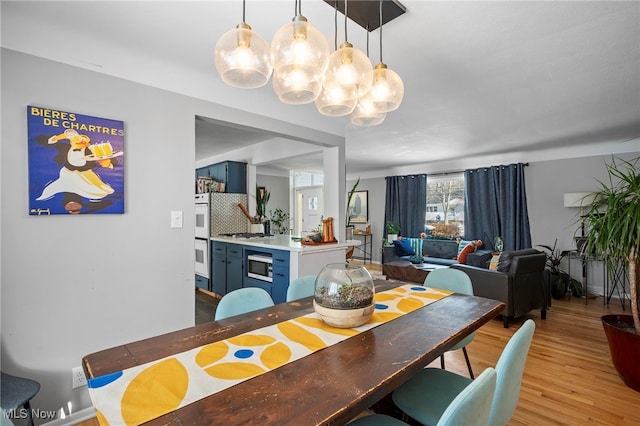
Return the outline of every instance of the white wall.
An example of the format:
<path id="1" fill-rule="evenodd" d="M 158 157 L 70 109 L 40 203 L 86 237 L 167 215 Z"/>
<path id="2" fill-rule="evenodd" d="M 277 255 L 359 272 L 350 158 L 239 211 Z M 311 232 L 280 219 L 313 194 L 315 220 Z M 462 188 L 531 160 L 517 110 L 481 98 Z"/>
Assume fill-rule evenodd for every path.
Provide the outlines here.
<path id="1" fill-rule="evenodd" d="M 3 371 L 34 378 L 43 385 L 31 406 L 43 410 L 66 410 L 70 401 L 74 412 L 91 406 L 86 388 L 71 390 L 71 368 L 80 365 L 83 356 L 102 349 L 194 325 L 194 253 L 193 192 L 196 115 L 272 130 L 302 140 L 312 138 L 324 147 L 341 146 L 342 157 L 334 160 L 344 168 L 344 139 L 338 137 L 254 114 L 247 114 L 219 105 L 2 48 L 1 53 L 2 118 L 1 173 L 0 291 L 0 340 Z M 27 104 L 125 121 L 125 215 L 109 215 L 33 217 L 28 215 Z M 183 229 L 170 229 L 170 212 L 174 210 L 184 211 Z"/>
<path id="2" fill-rule="evenodd" d="M 2 49 L 2 175 L 1 338 L 2 370 L 37 379 L 43 386 L 31 405 L 42 410 L 58 410 L 71 400 L 74 411 L 91 405 L 86 388 L 71 389 L 71 368 L 80 365 L 83 356 L 108 347 L 194 325 L 193 206 L 194 123 L 195 105 L 189 98 Z M 42 106 L 88 115 L 123 120 L 125 128 L 125 215 L 85 215 L 28 216 L 27 123 L 26 105 Z M 184 211 L 184 228 L 170 229 L 171 210 Z"/>

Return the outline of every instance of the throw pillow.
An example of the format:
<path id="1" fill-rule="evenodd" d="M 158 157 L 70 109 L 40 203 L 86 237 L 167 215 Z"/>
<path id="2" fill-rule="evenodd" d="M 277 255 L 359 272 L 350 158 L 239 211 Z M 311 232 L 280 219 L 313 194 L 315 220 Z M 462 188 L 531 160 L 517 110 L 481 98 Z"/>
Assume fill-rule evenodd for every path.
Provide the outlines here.
<path id="1" fill-rule="evenodd" d="M 478 249 L 483 246 L 483 242 L 480 240 L 460 240 L 459 242 L 458 249 L 458 253 L 456 259 L 460 260 L 460 255 L 463 250 L 469 243 L 473 243 L 474 245 L 474 251 Z"/>
<path id="2" fill-rule="evenodd" d="M 458 256 L 458 262 L 464 264 L 466 264 L 468 254 L 474 252 L 476 248 L 476 245 L 474 241 L 471 241 L 465 246 Z"/>
<path id="3" fill-rule="evenodd" d="M 413 256 L 417 253 L 412 249 L 410 244 L 408 240 L 404 239 L 398 239 L 393 241 L 394 246 L 395 250 L 397 256 L 401 257 L 406 256 Z"/>
<path id="4" fill-rule="evenodd" d="M 409 242 L 411 247 L 414 251 L 416 256 L 422 256 L 422 254 L 423 240 L 419 238 L 406 238 Z M 404 237 L 403 240 L 405 239 Z"/>
<path id="5" fill-rule="evenodd" d="M 497 270 L 500 257 L 500 254 L 494 254 L 492 257 L 489 265 L 489 269 L 492 270 Z"/>

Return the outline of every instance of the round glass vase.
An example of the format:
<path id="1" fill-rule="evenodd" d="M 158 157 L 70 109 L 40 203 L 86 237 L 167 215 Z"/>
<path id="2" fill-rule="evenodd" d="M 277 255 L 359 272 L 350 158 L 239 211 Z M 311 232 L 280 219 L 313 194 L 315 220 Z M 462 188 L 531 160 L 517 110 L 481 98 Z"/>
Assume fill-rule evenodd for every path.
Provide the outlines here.
<path id="1" fill-rule="evenodd" d="M 326 324 L 339 328 L 350 328 L 359 326 L 366 323 L 372 316 L 375 306 L 374 298 L 375 292 L 373 279 L 367 269 L 363 266 L 353 265 L 346 263 L 332 263 L 326 265 L 320 272 L 316 278 L 313 304 L 315 311 Z"/>

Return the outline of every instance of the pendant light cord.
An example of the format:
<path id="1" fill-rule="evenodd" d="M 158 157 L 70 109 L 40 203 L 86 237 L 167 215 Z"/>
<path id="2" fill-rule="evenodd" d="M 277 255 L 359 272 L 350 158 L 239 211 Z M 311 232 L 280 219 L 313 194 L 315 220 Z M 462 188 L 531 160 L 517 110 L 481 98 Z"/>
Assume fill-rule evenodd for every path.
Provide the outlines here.
<path id="1" fill-rule="evenodd" d="M 344 16 L 345 16 L 344 22 L 345 32 L 345 42 L 349 41 L 348 40 L 347 31 L 347 26 L 348 8 L 348 0 L 345 0 Z"/>
<path id="2" fill-rule="evenodd" d="M 382 54 L 382 37 L 383 19 L 383 15 L 382 10 L 383 0 L 379 0 L 379 14 L 380 34 L 380 38 L 379 42 L 380 46 L 379 45 L 380 59 L 380 63 L 383 63 Z"/>
<path id="3" fill-rule="evenodd" d="M 246 10 L 245 5 L 245 0 L 243 0 L 242 5 L 242 21 L 245 25 L 246 23 L 246 19 L 245 14 Z"/>
<path id="4" fill-rule="evenodd" d="M 338 22 L 337 24 L 338 7 L 337 0 L 334 3 L 334 51 L 338 50 L 337 49 L 337 28 Z"/>

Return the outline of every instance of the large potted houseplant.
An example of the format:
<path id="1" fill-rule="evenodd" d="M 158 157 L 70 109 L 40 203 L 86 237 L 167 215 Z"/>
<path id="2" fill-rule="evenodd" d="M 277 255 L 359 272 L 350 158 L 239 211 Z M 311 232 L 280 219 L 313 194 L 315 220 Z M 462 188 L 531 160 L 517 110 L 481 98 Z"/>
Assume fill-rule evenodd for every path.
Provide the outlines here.
<path id="1" fill-rule="evenodd" d="M 351 224 L 351 218 L 352 214 L 351 207 L 351 202 L 354 194 L 360 182 L 360 178 L 358 178 L 352 188 L 348 193 L 346 212 L 346 219 L 345 224 L 346 229 L 345 240 L 353 240 L 353 235 L 354 225 Z"/>
<path id="2" fill-rule="evenodd" d="M 587 253 L 595 253 L 604 255 L 613 262 L 623 262 L 629 273 L 631 311 L 631 315 L 603 315 L 602 322 L 607 337 L 614 367 L 626 385 L 640 392 L 640 321 L 638 312 L 640 279 L 638 253 L 640 249 L 640 176 L 638 172 L 640 157 L 630 161 L 614 157 L 607 167 L 609 182 L 599 182 L 601 187 L 595 194 L 595 199 L 583 219 L 586 232 L 583 249 Z"/>

